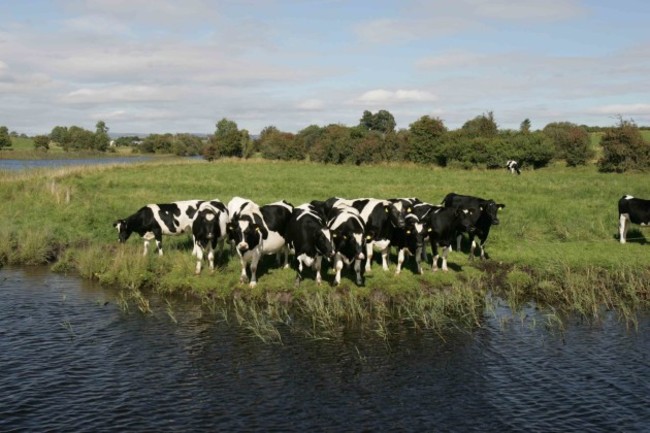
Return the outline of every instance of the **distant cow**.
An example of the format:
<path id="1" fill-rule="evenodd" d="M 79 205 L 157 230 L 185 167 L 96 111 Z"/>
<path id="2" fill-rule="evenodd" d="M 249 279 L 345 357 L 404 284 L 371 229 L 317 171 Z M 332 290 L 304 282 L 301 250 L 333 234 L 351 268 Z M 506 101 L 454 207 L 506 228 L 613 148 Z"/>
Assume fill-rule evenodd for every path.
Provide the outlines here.
<path id="1" fill-rule="evenodd" d="M 506 164 L 506 169 L 510 171 L 510 173 L 519 175 L 521 174 L 518 162 L 514 160 L 508 160 Z"/>
<path id="2" fill-rule="evenodd" d="M 249 263 L 251 272 L 250 287 L 254 288 L 257 284 L 256 272 L 259 261 L 263 255 L 275 254 L 285 252 L 285 266 L 288 266 L 288 248 L 284 237 L 287 229 L 287 225 L 294 207 L 283 201 L 260 207 L 252 201 L 236 197 L 228 203 L 228 209 L 236 209 L 235 215 L 230 218 L 229 234 L 235 243 L 237 254 L 239 255 L 242 268 L 240 282 L 244 283 L 248 280 L 246 268 Z"/>
<path id="3" fill-rule="evenodd" d="M 163 256 L 162 245 L 162 235 L 166 235 L 173 236 L 191 232 L 193 223 L 202 200 L 188 200 L 162 204 L 148 204 L 129 217 L 115 221 L 112 226 L 118 230 L 119 241 L 124 243 L 130 236 L 134 232 L 140 235 L 144 240 L 144 255 L 147 255 L 150 240 L 155 239 L 157 247 L 158 254 Z M 197 252 L 193 250 L 193 255 Z"/>
<path id="4" fill-rule="evenodd" d="M 192 225 L 192 230 L 197 261 L 195 273 L 200 275 L 204 253 L 207 249 L 207 256 L 208 262 L 211 272 L 213 272 L 215 263 L 214 250 L 218 247 L 217 257 L 220 257 L 223 251 L 223 244 L 227 236 L 226 227 L 229 220 L 228 211 L 225 205 L 218 198 L 213 200 L 204 202 L 199 206 L 197 214 Z"/>
<path id="5" fill-rule="evenodd" d="M 297 272 L 296 281 L 297 286 L 303 278 L 303 267 L 312 267 L 316 272 L 316 283 L 321 284 L 322 278 L 320 274 L 322 257 L 331 258 L 335 255 L 331 233 L 326 224 L 326 220 L 321 216 L 316 208 L 310 204 L 304 204 L 294 208 L 290 219 L 288 223 L 287 236 L 287 244 L 294 254 Z"/>
<path id="6" fill-rule="evenodd" d="M 618 201 L 619 221 L 619 240 L 621 244 L 625 244 L 628 230 L 630 222 L 644 226 L 650 225 L 650 200 L 635 198 L 630 195 L 625 195 Z"/>
<path id="7" fill-rule="evenodd" d="M 480 243 L 478 243 L 480 250 L 480 256 L 483 260 L 486 258 L 484 246 L 490 231 L 491 226 L 500 224 L 497 214 L 497 210 L 505 208 L 505 204 L 496 203 L 491 199 L 487 200 L 473 196 L 461 195 L 450 193 L 444 198 L 443 203 L 445 207 L 451 207 L 465 209 L 478 209 L 478 211 L 472 214 L 472 226 L 476 229 L 472 232 L 468 233 L 471 242 L 470 259 L 474 257 L 474 252 L 477 244 L 473 237 L 478 236 Z M 457 243 L 457 248 L 460 252 L 460 245 L 462 236 L 461 232 L 465 230 L 458 230 Z"/>
<path id="8" fill-rule="evenodd" d="M 329 212 L 329 220 L 327 225 L 331 232 L 335 250 L 334 265 L 336 271 L 335 282 L 336 285 L 340 284 L 341 276 L 341 271 L 344 264 L 349 265 L 354 261 L 354 269 L 356 273 L 356 279 L 357 285 L 362 285 L 363 281 L 361 270 L 361 262 L 365 257 L 363 252 L 365 245 L 365 240 L 364 235 L 365 227 L 362 219 L 359 213 L 353 206 L 341 205 L 332 208 Z"/>
<path id="9" fill-rule="evenodd" d="M 428 209 L 422 204 L 414 206 L 414 211 L 417 215 L 421 209 L 423 211 L 420 220 L 424 223 L 425 229 L 425 235 L 430 241 L 433 256 L 432 263 L 432 271 L 438 271 L 438 260 L 440 256 L 438 252 L 438 247 L 443 247 L 442 258 L 442 271 L 448 271 L 447 256 L 457 232 L 466 232 L 471 233 L 474 231 L 473 222 L 475 219 L 473 214 L 479 209 L 469 209 L 463 208 L 432 206 Z"/>

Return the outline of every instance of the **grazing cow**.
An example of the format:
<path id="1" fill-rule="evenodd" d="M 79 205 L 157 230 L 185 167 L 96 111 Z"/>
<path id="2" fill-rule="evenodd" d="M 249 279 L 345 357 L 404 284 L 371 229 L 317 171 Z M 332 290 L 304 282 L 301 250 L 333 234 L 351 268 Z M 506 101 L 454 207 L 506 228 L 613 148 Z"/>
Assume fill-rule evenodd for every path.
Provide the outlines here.
<path id="1" fill-rule="evenodd" d="M 628 230 L 630 222 L 644 226 L 650 225 L 650 200 L 636 198 L 630 195 L 625 195 L 618 201 L 619 221 L 619 240 L 621 244 L 625 244 Z"/>
<path id="2" fill-rule="evenodd" d="M 353 207 L 340 204 L 331 209 L 329 213 L 329 220 L 327 225 L 331 232 L 335 250 L 334 265 L 336 271 L 335 282 L 336 285 L 340 284 L 341 272 L 344 264 L 349 265 L 354 261 L 354 269 L 356 273 L 356 279 L 357 285 L 363 285 L 363 279 L 361 273 L 361 262 L 365 257 L 363 251 L 365 242 L 364 233 L 365 229 L 363 221 L 358 211 Z"/>
<path id="3" fill-rule="evenodd" d="M 388 271 L 388 256 L 393 229 L 396 227 L 403 228 L 405 224 L 403 215 L 395 204 L 387 200 L 381 200 L 370 198 L 363 198 L 351 200 L 347 200 L 338 198 L 331 198 L 324 203 L 330 203 L 332 207 L 347 205 L 351 206 L 358 210 L 365 225 L 366 255 L 366 259 L 365 271 L 370 273 L 373 251 L 381 252 L 383 270 Z"/>
<path id="4" fill-rule="evenodd" d="M 277 254 L 285 251 L 285 262 L 288 267 L 288 257 L 287 248 L 284 236 L 286 232 L 287 224 L 293 209 L 291 205 L 283 201 L 260 207 L 252 201 L 236 197 L 228 203 L 228 209 L 236 209 L 235 213 L 231 217 L 229 234 L 235 242 L 237 254 L 239 255 L 242 268 L 240 280 L 243 283 L 247 281 L 246 266 L 250 263 L 251 276 L 250 281 L 250 287 L 253 288 L 257 285 L 256 272 L 259 261 L 263 255 Z"/>
<path id="5" fill-rule="evenodd" d="M 519 175 L 521 174 L 518 162 L 514 160 L 508 160 L 506 164 L 506 169 L 510 171 L 511 174 L 515 174 Z"/>
<path id="6" fill-rule="evenodd" d="M 197 261 L 195 273 L 200 275 L 204 252 L 208 251 L 207 257 L 210 271 L 213 272 L 215 263 L 214 250 L 218 245 L 218 257 L 222 256 L 224 241 L 226 237 L 226 227 L 229 220 L 228 210 L 224 204 L 218 199 L 204 202 L 199 206 L 197 214 L 192 225 L 192 230 Z"/>
<path id="7" fill-rule="evenodd" d="M 420 220 L 417 215 L 413 213 L 408 213 L 405 218 L 405 228 L 396 228 L 393 232 L 391 243 L 396 246 L 398 253 L 396 275 L 401 274 L 401 269 L 407 255 L 415 257 L 418 273 L 422 275 L 422 270 L 421 261 L 423 256 L 425 232 L 424 225 Z"/>
<path id="8" fill-rule="evenodd" d="M 422 202 L 420 199 L 413 197 L 409 198 L 392 198 L 387 200 L 394 204 L 397 209 L 401 212 L 404 217 L 408 214 L 412 213 L 414 206 Z"/>
<path id="9" fill-rule="evenodd" d="M 321 266 L 322 257 L 331 258 L 335 255 L 331 233 L 326 224 L 326 220 L 321 216 L 316 208 L 310 204 L 304 204 L 294 208 L 288 226 L 286 240 L 295 257 L 297 273 L 296 280 L 296 286 L 298 286 L 303 278 L 303 267 L 313 268 L 316 272 L 316 282 L 320 285 L 322 281 L 320 270 Z"/>
<path id="10" fill-rule="evenodd" d="M 486 259 L 484 246 L 490 231 L 491 226 L 500 224 L 497 214 L 498 210 L 505 208 L 505 204 L 498 204 L 491 199 L 487 200 L 473 196 L 461 195 L 450 193 L 444 198 L 443 203 L 445 207 L 452 207 L 464 209 L 477 209 L 480 211 L 472 213 L 472 222 L 471 226 L 474 227 L 474 231 L 468 233 L 471 241 L 470 259 L 474 258 L 474 252 L 477 245 L 474 237 L 478 235 L 479 241 L 480 255 L 481 259 Z M 463 229 L 457 231 L 457 248 L 460 252 L 460 246 Z"/>
<path id="11" fill-rule="evenodd" d="M 447 257 L 448 253 L 452 248 L 453 239 L 457 232 L 465 232 L 472 233 L 474 230 L 473 224 L 474 220 L 474 213 L 478 212 L 478 209 L 471 209 L 451 207 L 446 208 L 444 207 L 429 205 L 432 207 L 420 217 L 425 227 L 425 235 L 428 236 L 431 245 L 432 255 L 432 271 L 438 271 L 438 260 L 440 256 L 438 252 L 438 247 L 443 247 L 442 258 L 442 271 L 448 271 L 447 262 Z M 417 214 L 422 205 L 415 205 L 415 213 Z"/>
<path id="12" fill-rule="evenodd" d="M 190 232 L 199 207 L 203 201 L 199 200 L 188 200 L 162 204 L 148 204 L 129 217 L 115 221 L 112 226 L 117 229 L 120 243 L 124 243 L 130 236 L 134 232 L 140 235 L 144 240 L 144 255 L 147 255 L 149 242 L 153 239 L 156 239 L 157 250 L 159 255 L 163 255 L 162 248 L 162 235 L 174 236 Z M 193 254 L 197 254 L 194 249 Z"/>

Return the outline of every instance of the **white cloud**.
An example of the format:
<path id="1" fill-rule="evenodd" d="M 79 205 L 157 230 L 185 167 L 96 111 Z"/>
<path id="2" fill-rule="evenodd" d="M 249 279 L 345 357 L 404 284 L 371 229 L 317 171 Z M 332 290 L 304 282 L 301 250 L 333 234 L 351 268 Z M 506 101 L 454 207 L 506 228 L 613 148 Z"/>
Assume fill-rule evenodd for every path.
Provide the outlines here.
<path id="1" fill-rule="evenodd" d="M 408 90 L 400 89 L 392 91 L 383 89 L 376 89 L 365 92 L 353 101 L 358 104 L 373 103 L 397 103 L 420 102 L 432 102 L 437 100 L 437 96 L 430 92 L 421 90 Z"/>
<path id="2" fill-rule="evenodd" d="M 324 107 L 324 103 L 322 100 L 318 99 L 307 99 L 297 104 L 298 109 L 309 110 L 319 110 L 323 108 Z"/>
<path id="3" fill-rule="evenodd" d="M 62 97 L 62 102 L 77 104 L 100 104 L 110 102 L 118 102 L 167 101 L 171 101 L 178 97 L 178 89 L 136 85 L 119 85 L 115 86 L 108 86 L 93 88 L 86 87 L 72 91 Z"/>
<path id="4" fill-rule="evenodd" d="M 613 104 L 596 107 L 588 111 L 597 114 L 622 115 L 650 115 L 650 104 L 644 103 L 636 103 L 632 104 Z"/>

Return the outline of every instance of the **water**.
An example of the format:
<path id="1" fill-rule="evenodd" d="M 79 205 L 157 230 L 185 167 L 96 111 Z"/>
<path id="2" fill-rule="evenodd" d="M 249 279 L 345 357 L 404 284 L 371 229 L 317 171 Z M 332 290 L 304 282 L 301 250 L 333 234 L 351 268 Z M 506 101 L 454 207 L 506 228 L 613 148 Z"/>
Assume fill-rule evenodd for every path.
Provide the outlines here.
<path id="1" fill-rule="evenodd" d="M 191 303 L 176 301 L 171 315 L 164 303 L 146 317 L 135 310 L 125 314 L 115 302 L 115 293 L 76 278 L 53 274 L 42 268 L 2 268 L 0 278 L 0 431 L 347 431 L 650 432 L 650 314 L 640 315 L 638 331 L 628 330 L 612 316 L 595 325 L 572 320 L 564 333 L 549 332 L 542 325 L 531 327 L 532 316 L 523 321 L 489 317 L 480 329 L 440 336 L 410 332 L 386 342 L 349 335 L 339 341 L 315 341 L 284 331 L 282 345 L 263 343 L 243 329 L 221 322 Z"/>
<path id="2" fill-rule="evenodd" d="M 12 171 L 29 169 L 34 168 L 55 168 L 71 166 L 107 164 L 144 162 L 152 158 L 148 156 L 133 156 L 131 157 L 106 157 L 96 158 L 74 159 L 54 159 L 32 160 L 22 160 L 0 159 L 0 170 L 7 170 Z"/>

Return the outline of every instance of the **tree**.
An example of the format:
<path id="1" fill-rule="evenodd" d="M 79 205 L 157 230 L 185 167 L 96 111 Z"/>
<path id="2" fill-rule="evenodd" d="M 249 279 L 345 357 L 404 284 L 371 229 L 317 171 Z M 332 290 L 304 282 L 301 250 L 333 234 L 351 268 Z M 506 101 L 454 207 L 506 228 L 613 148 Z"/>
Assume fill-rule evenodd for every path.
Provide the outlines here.
<path id="1" fill-rule="evenodd" d="M 71 149 L 76 150 L 88 150 L 94 148 L 94 142 L 95 136 L 92 132 L 77 126 L 71 126 L 68 130 L 64 143 L 61 143 L 66 151 Z"/>
<path id="2" fill-rule="evenodd" d="M 590 147 L 590 141 L 588 132 L 582 127 L 569 122 L 553 122 L 546 125 L 542 131 L 553 143 L 555 148 L 555 158 L 566 160 L 568 166 L 584 165 L 594 156 L 594 152 Z"/>
<path id="3" fill-rule="evenodd" d="M 106 125 L 104 121 L 101 120 L 96 123 L 96 130 L 94 138 L 94 149 L 100 151 L 105 151 L 108 149 L 110 142 L 110 138 L 108 134 L 109 129 Z"/>
<path id="4" fill-rule="evenodd" d="M 530 119 L 527 118 L 523 120 L 520 125 L 520 132 L 525 133 L 530 133 L 531 123 Z"/>
<path id="5" fill-rule="evenodd" d="M 50 139 L 48 135 L 38 135 L 33 138 L 33 140 L 34 148 L 37 150 L 42 149 L 46 151 L 49 150 L 49 143 Z"/>
<path id="6" fill-rule="evenodd" d="M 237 124 L 233 121 L 228 120 L 227 118 L 222 118 L 216 125 L 216 130 L 214 136 L 215 143 L 219 149 L 219 154 L 222 156 L 229 156 L 242 157 L 242 135 L 238 129 Z"/>
<path id="7" fill-rule="evenodd" d="M 50 133 L 50 140 L 58 144 L 63 147 L 67 139 L 68 132 L 68 128 L 63 126 L 55 126 Z"/>
<path id="8" fill-rule="evenodd" d="M 386 110 L 380 110 L 375 114 L 370 113 L 372 112 L 365 110 L 361 119 L 359 125 L 364 127 L 372 131 L 377 131 L 385 134 L 394 131 L 396 124 L 394 117 L 391 113 Z"/>
<path id="9" fill-rule="evenodd" d="M 498 133 L 498 127 L 494 119 L 493 111 L 489 111 L 487 114 L 483 114 L 478 116 L 473 119 L 468 121 L 461 127 L 461 131 L 466 137 L 471 138 L 479 137 L 490 138 L 495 137 Z"/>
<path id="10" fill-rule="evenodd" d="M 12 143 L 11 138 L 9 134 L 8 128 L 5 126 L 0 126 L 0 149 L 13 146 L 12 145 Z"/>
<path id="11" fill-rule="evenodd" d="M 408 159 L 414 162 L 421 163 L 432 163 L 436 162 L 444 166 L 447 161 L 441 158 L 444 145 L 444 141 L 447 130 L 441 119 L 431 117 L 426 115 L 409 125 L 410 136 L 409 140 L 410 148 Z"/>

